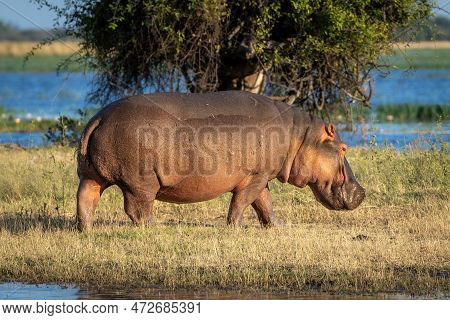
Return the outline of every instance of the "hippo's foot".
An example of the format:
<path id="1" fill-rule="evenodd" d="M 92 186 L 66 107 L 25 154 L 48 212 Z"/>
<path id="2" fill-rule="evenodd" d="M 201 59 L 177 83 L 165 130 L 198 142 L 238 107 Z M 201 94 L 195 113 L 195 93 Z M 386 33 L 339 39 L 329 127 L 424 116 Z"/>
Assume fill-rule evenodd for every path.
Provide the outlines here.
<path id="1" fill-rule="evenodd" d="M 137 192 L 133 190 L 122 189 L 124 197 L 124 205 L 125 211 L 128 216 L 136 226 L 147 226 L 152 225 L 154 221 L 152 211 L 154 200 L 155 199 L 154 194 L 156 193 Z"/>
<path id="2" fill-rule="evenodd" d="M 267 185 L 261 192 L 254 202 L 253 201 L 252 206 L 256 212 L 258 218 L 261 225 L 266 228 L 283 226 L 282 225 L 281 221 L 276 218 L 273 210 L 272 203 L 271 195 L 269 190 Z"/>
<path id="3" fill-rule="evenodd" d="M 274 228 L 283 227 L 284 225 L 284 223 L 276 217 L 273 216 L 269 219 L 271 220 L 267 223 L 264 223 L 260 221 L 262 227 L 267 228 Z"/>
<path id="4" fill-rule="evenodd" d="M 132 218 L 133 224 L 137 227 L 146 227 L 151 226 L 155 224 L 155 221 L 152 214 L 149 214 L 151 215 L 148 215 L 144 218 L 139 220 L 133 219 Z"/>

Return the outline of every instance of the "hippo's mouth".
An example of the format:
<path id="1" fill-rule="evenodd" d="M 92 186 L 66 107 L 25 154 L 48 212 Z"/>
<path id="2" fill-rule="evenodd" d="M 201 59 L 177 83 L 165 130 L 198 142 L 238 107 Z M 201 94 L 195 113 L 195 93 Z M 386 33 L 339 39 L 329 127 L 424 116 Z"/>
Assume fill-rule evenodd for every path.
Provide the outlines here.
<path id="1" fill-rule="evenodd" d="M 321 188 L 315 184 L 309 184 L 310 187 L 317 201 L 318 201 L 327 208 L 331 210 L 343 210 L 348 209 L 345 201 L 344 192 L 344 188 L 342 184 L 342 186 L 334 187 L 328 189 L 324 188 Z"/>

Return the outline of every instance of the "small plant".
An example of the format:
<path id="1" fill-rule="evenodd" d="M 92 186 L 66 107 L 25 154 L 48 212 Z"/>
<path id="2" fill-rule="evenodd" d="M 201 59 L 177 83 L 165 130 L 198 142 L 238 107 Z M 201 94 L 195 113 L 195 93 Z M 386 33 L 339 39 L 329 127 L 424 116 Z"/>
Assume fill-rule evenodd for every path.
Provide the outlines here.
<path id="1" fill-rule="evenodd" d="M 45 134 L 47 141 L 51 144 L 65 146 L 75 146 L 78 142 L 85 124 L 89 118 L 97 109 L 78 109 L 78 119 L 67 116 L 60 116 L 55 123 L 50 126 Z"/>
<path id="2" fill-rule="evenodd" d="M 82 127 L 80 122 L 72 118 L 65 116 L 60 116 L 56 122 L 56 123 L 49 127 L 49 128 L 45 134 L 47 141 L 53 144 L 64 146 L 74 146 L 79 139 L 81 133 Z"/>

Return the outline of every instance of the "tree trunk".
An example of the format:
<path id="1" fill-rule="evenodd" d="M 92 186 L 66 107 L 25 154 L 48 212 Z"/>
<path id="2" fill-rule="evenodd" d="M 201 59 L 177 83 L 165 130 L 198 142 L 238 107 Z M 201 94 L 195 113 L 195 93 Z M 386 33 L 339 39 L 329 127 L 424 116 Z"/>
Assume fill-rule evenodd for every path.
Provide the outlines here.
<path id="1" fill-rule="evenodd" d="M 266 82 L 266 76 L 257 59 L 256 58 L 248 59 L 240 57 L 233 57 L 233 59 L 225 59 L 224 64 L 220 67 L 219 74 L 219 82 L 220 80 L 219 90 L 238 90 L 247 91 L 258 94 L 263 93 Z"/>

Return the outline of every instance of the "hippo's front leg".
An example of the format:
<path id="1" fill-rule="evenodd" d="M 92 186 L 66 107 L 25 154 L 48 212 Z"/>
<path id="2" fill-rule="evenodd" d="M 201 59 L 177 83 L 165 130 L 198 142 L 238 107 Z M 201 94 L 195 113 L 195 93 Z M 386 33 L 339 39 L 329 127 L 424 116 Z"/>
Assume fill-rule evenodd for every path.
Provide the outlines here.
<path id="1" fill-rule="evenodd" d="M 252 204 L 252 206 L 256 212 L 259 220 L 262 226 L 267 227 L 276 226 L 280 225 L 279 221 L 275 216 L 272 205 L 272 201 L 270 192 L 268 186 L 266 186 Z"/>
<path id="2" fill-rule="evenodd" d="M 243 211 L 257 199 L 267 184 L 268 180 L 266 177 L 260 176 L 254 176 L 245 186 L 241 186 L 234 191 L 233 194 L 230 205 L 227 220 L 227 224 L 235 226 L 241 226 Z"/>

